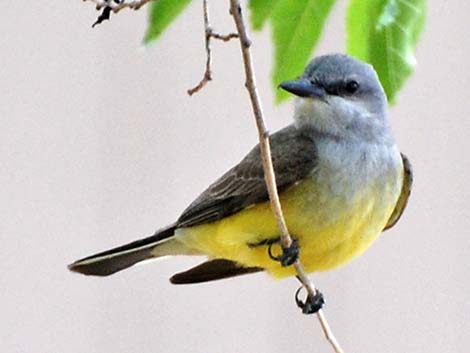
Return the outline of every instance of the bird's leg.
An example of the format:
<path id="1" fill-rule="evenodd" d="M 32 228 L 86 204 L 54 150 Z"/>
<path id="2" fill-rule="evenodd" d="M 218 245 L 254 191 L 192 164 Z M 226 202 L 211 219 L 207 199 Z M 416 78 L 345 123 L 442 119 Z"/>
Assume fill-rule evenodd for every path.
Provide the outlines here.
<path id="1" fill-rule="evenodd" d="M 305 302 L 298 298 L 301 291 L 304 287 L 302 286 L 298 288 L 295 294 L 295 300 L 298 307 L 301 308 L 303 314 L 313 314 L 319 311 L 323 306 L 325 302 L 323 294 L 317 289 L 315 295 L 307 295 Z M 297 276 L 295 277 L 300 281 L 299 277 Z"/>
<path id="2" fill-rule="evenodd" d="M 279 261 L 283 267 L 286 267 L 292 265 L 298 260 L 300 250 L 297 239 L 293 239 L 291 245 L 288 247 L 282 247 L 282 254 L 277 256 L 273 255 L 272 251 L 272 247 L 273 243 L 269 244 L 268 247 L 268 254 L 270 258 L 276 261 Z"/>

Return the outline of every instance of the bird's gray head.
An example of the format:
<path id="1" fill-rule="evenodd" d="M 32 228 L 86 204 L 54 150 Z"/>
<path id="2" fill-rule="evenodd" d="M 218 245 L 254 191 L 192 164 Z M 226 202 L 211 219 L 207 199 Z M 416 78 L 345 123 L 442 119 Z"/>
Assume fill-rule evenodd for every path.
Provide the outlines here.
<path id="1" fill-rule="evenodd" d="M 311 61 L 300 78 L 290 81 L 283 82 L 280 87 L 298 96 L 295 101 L 295 116 L 296 126 L 313 129 L 319 133 L 341 139 L 357 139 L 361 141 L 380 142 L 391 139 L 389 128 L 386 97 L 375 71 L 372 66 L 346 55 L 338 54 L 317 57 Z"/>

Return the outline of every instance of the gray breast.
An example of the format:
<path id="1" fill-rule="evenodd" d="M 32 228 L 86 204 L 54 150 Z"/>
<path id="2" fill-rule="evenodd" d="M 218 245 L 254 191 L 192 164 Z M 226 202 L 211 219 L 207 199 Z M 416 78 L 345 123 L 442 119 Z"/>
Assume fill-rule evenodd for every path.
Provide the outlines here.
<path id="1" fill-rule="evenodd" d="M 356 195 L 371 187 L 371 183 L 378 188 L 385 188 L 389 187 L 390 182 L 397 181 L 399 174 L 399 153 L 394 145 L 390 146 L 381 144 L 351 142 L 347 143 L 346 142 L 329 139 L 323 139 L 317 142 L 318 156 L 318 165 L 312 175 L 317 181 L 320 190 L 324 190 L 326 196 L 335 196 L 340 197 L 347 201 L 353 202 Z"/>

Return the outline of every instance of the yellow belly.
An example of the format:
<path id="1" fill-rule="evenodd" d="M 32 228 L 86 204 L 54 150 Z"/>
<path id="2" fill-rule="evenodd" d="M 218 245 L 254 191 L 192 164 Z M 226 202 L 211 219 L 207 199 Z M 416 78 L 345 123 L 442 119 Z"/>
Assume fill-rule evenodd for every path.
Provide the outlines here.
<path id="1" fill-rule="evenodd" d="M 292 236 L 298 240 L 300 247 L 300 258 L 307 272 L 330 270 L 347 262 L 367 249 L 383 229 L 392 212 L 398 198 L 401 182 L 396 177 L 388 183 L 382 181 L 368 185 L 367 189 L 355 192 L 353 197 L 337 196 L 332 197 L 328 191 L 318 192 L 318 187 L 312 179 L 307 179 L 283 192 L 280 197 L 288 228 Z M 283 267 L 268 256 L 267 245 L 253 247 L 249 245 L 258 243 L 266 239 L 275 239 L 280 235 L 268 201 L 253 206 L 221 220 L 215 222 L 177 230 L 177 240 L 181 241 L 189 248 L 213 258 L 223 258 L 233 260 L 245 266 L 254 266 L 263 268 L 276 277 L 295 275 L 293 267 Z M 281 250 L 275 244 L 272 251 Z"/>

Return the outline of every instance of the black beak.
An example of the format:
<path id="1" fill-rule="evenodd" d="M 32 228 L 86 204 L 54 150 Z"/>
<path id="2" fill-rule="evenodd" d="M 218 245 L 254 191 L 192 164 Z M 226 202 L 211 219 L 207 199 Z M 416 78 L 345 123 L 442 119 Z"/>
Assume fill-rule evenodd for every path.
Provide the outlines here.
<path id="1" fill-rule="evenodd" d="M 281 88 L 300 97 L 304 97 L 319 98 L 321 99 L 325 97 L 325 91 L 322 87 L 303 78 L 298 79 L 289 81 L 282 82 L 279 86 Z"/>

